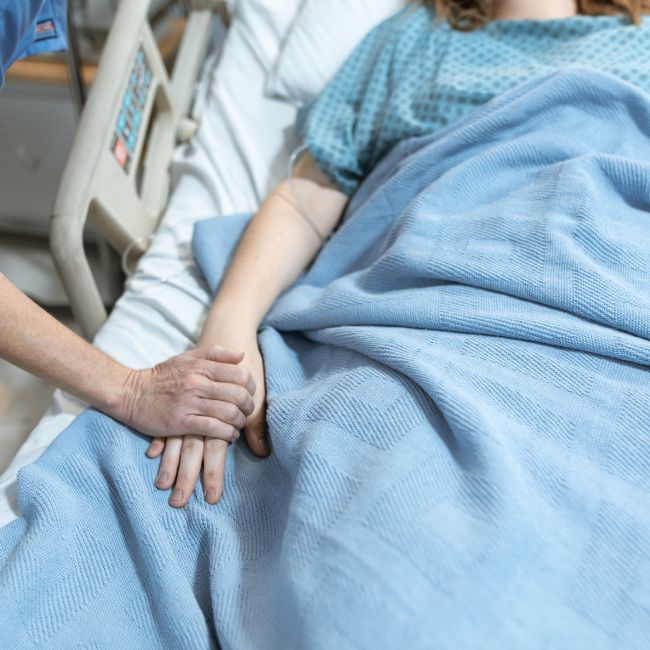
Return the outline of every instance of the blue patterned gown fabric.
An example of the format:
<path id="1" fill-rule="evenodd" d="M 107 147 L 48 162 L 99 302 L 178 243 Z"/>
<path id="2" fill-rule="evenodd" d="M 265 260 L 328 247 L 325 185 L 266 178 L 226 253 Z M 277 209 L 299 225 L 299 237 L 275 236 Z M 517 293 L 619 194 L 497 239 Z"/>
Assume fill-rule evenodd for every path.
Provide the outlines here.
<path id="1" fill-rule="evenodd" d="M 570 649 L 648 650 L 650 618 L 650 97 L 624 81 L 578 68 L 519 87 L 436 135 L 403 142 L 378 166 L 353 199 L 346 218 L 310 270 L 276 303 L 260 334 L 268 385 L 268 423 L 274 451 L 268 460 L 254 459 L 241 439 L 229 452 L 224 498 L 216 507 L 204 504 L 199 486 L 184 510 L 173 510 L 153 484 L 159 462 L 145 458 L 147 440 L 99 413 L 87 412 L 60 436 L 38 462 L 19 472 L 20 518 L 0 531 L 0 648 L 211 648 L 219 641 L 224 649 Z M 197 225 L 194 251 L 214 290 L 247 218 L 224 217 Z"/>
<path id="2" fill-rule="evenodd" d="M 496 20 L 475 31 L 463 32 L 452 29 L 447 22 L 436 23 L 435 14 L 428 8 L 409 7 L 383 22 L 368 34 L 320 96 L 302 108 L 298 116 L 298 131 L 320 168 L 348 195 L 352 195 L 362 181 L 395 144 L 404 139 L 432 133 L 461 118 L 496 96 L 524 82 L 576 64 L 585 65 L 621 78 L 650 92 L 650 18 L 646 17 L 638 28 L 623 16 L 580 16 L 549 20 Z"/>

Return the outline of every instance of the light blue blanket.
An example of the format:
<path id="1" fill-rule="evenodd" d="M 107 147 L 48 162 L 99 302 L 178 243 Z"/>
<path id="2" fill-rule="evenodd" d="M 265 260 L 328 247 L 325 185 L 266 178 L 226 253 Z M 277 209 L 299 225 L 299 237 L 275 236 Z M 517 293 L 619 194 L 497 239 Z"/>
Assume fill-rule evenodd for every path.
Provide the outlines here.
<path id="1" fill-rule="evenodd" d="M 272 457 L 255 460 L 241 440 L 230 451 L 224 500 L 216 506 L 206 506 L 197 490 L 187 509 L 174 510 L 153 486 L 158 462 L 145 458 L 146 439 L 94 412 L 87 412 L 62 434 L 38 462 L 20 471 L 19 496 L 23 517 L 0 531 L 0 648 L 210 648 L 218 641 L 227 649 L 386 648 L 648 649 L 650 624 L 650 98 L 625 83 L 581 68 L 521 86 L 433 138 L 404 142 L 375 170 L 356 196 L 345 221 L 308 273 L 277 302 L 260 335 L 267 373 Z M 197 225 L 195 254 L 214 289 L 246 219 L 232 216 Z"/>

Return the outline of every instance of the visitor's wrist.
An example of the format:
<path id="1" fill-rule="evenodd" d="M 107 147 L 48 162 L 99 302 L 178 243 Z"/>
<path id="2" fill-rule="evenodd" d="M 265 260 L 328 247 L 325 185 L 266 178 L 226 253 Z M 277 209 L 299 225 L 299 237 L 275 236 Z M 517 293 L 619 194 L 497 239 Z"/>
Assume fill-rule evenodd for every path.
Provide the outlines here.
<path id="1" fill-rule="evenodd" d="M 90 405 L 118 420 L 127 424 L 131 421 L 142 379 L 141 375 L 143 371 L 133 370 L 107 357 L 108 364 L 105 372 L 100 374 L 94 385 L 89 387 L 90 391 L 87 400 Z"/>

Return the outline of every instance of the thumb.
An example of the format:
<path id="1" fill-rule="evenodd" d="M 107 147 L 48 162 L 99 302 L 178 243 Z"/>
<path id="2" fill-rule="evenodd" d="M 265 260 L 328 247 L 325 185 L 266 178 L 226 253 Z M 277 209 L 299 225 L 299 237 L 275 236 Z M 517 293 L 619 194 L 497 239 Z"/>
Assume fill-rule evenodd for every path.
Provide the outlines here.
<path id="1" fill-rule="evenodd" d="M 252 452 L 257 456 L 262 458 L 267 457 L 270 453 L 267 437 L 265 414 L 265 408 L 263 407 L 251 415 L 248 420 L 244 432 L 247 442 Z"/>

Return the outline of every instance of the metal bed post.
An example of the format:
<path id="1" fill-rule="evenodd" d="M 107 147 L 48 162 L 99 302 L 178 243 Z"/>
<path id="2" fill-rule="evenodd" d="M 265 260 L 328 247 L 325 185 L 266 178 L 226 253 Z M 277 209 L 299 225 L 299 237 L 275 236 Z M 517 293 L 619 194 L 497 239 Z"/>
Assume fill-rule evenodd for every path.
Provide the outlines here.
<path id="1" fill-rule="evenodd" d="M 108 316 L 84 252 L 83 233 L 86 221 L 89 217 L 95 228 L 119 254 L 130 247 L 143 252 L 149 235 L 153 232 L 166 205 L 170 184 L 170 165 L 179 130 L 190 107 L 195 83 L 205 57 L 211 34 L 213 11 L 225 9 L 219 0 L 205 0 L 193 2 L 172 78 L 168 76 L 161 55 L 147 19 L 149 0 L 123 0 L 119 6 L 102 55 L 95 80 L 88 96 L 57 195 L 50 228 L 50 248 L 73 311 L 84 335 L 91 340 Z"/>
<path id="2" fill-rule="evenodd" d="M 66 58 L 68 70 L 70 91 L 74 103 L 77 116 L 81 115 L 86 99 L 86 93 L 82 75 L 80 54 L 77 29 L 73 19 L 73 9 L 70 5 L 67 15 L 68 47 Z"/>

